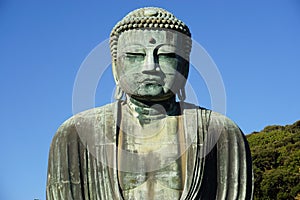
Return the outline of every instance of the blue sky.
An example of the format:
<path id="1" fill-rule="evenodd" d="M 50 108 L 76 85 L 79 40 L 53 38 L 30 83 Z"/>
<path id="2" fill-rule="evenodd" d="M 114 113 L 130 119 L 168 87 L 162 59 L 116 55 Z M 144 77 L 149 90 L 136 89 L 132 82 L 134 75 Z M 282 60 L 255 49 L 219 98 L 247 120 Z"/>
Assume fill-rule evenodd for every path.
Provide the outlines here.
<path id="1" fill-rule="evenodd" d="M 300 64 L 300 2 L 296 0 L 258 0 L 246 1 L 232 0 L 224 1 L 208 0 L 204 1 L 198 0 L 179 1 L 137 0 L 87 1 L 26 1 L 0 0 L 0 64 L 1 118 L 2 138 L 0 148 L 1 161 L 0 170 L 0 199 L 18 200 L 23 199 L 45 199 L 45 192 L 48 152 L 53 135 L 60 124 L 72 115 L 72 98 L 73 86 L 77 72 L 85 58 L 98 44 L 107 39 L 114 24 L 130 11 L 139 7 L 150 6 L 162 7 L 170 11 L 189 26 L 194 40 L 201 44 L 212 58 L 221 73 L 226 91 L 227 100 L 226 115 L 235 121 L 245 133 L 262 130 L 266 125 L 276 124 L 283 125 L 292 123 L 300 119 L 300 99 L 299 86 Z M 98 86 L 98 90 L 95 96 L 96 105 L 100 106 L 111 101 L 113 82 L 110 69 L 107 69 Z M 206 85 L 198 74 L 190 76 L 190 82 L 197 93 L 199 105 L 210 108 L 210 100 Z M 191 73 L 197 73 L 192 68 Z"/>

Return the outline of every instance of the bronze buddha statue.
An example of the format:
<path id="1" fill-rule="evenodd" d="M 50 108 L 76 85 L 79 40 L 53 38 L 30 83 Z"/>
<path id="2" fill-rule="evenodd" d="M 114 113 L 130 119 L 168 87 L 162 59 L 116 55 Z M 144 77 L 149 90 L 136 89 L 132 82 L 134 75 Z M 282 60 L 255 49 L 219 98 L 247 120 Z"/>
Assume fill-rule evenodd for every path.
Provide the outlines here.
<path id="1" fill-rule="evenodd" d="M 165 9 L 151 7 L 138 9 L 131 12 L 114 27 L 111 33 L 110 42 L 113 72 L 116 83 L 116 102 L 80 113 L 72 117 L 62 124 L 54 137 L 50 150 L 48 167 L 47 200 L 70 199 L 110 199 L 145 199 L 149 200 L 158 199 L 230 199 L 252 199 L 253 183 L 250 151 L 246 140 L 240 129 L 227 117 L 207 109 L 185 102 L 185 86 L 189 68 L 189 57 L 191 49 L 191 33 L 186 25 Z"/>

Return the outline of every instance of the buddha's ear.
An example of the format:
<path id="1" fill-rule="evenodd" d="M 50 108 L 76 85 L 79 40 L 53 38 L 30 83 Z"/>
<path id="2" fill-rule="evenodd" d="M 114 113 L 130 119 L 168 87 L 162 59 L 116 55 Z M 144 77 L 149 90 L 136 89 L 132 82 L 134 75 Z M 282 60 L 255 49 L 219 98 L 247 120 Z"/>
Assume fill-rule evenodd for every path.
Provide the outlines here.
<path id="1" fill-rule="evenodd" d="M 177 96 L 179 100 L 183 102 L 186 98 L 186 96 L 185 87 L 181 88 L 180 88 L 177 93 Z"/>
<path id="2" fill-rule="evenodd" d="M 123 96 L 124 96 L 124 92 L 119 85 L 116 85 L 115 92 L 114 96 L 115 100 L 122 100 Z"/>
<path id="3" fill-rule="evenodd" d="M 189 61 L 182 58 L 181 57 L 182 61 L 180 62 L 182 62 L 178 69 L 180 73 L 180 76 L 183 81 L 182 82 L 178 87 L 179 87 L 177 92 L 176 90 L 176 92 L 177 96 L 179 100 L 183 102 L 186 98 L 186 96 L 185 87 L 188 76 L 189 70 Z"/>
<path id="4" fill-rule="evenodd" d="M 113 75 L 116 85 L 118 85 L 119 81 L 119 77 L 117 73 L 117 65 L 115 60 L 113 60 L 112 65 L 112 69 Z"/>
<path id="5" fill-rule="evenodd" d="M 116 100 L 120 100 L 122 99 L 124 95 L 124 91 L 121 88 L 119 84 L 119 76 L 117 72 L 117 68 L 116 61 L 113 61 L 112 64 L 112 69 L 113 75 L 116 85 L 114 97 Z"/>
<path id="6" fill-rule="evenodd" d="M 190 65 L 189 61 L 181 57 L 180 58 L 181 60 L 179 65 L 178 66 L 177 70 L 179 71 L 182 76 L 183 74 L 183 77 L 187 80 L 189 72 L 189 65 Z"/>
<path id="7" fill-rule="evenodd" d="M 184 68 L 182 73 L 186 80 L 187 80 L 189 74 L 189 70 L 190 64 L 188 60 L 184 60 L 183 68 L 184 66 Z"/>

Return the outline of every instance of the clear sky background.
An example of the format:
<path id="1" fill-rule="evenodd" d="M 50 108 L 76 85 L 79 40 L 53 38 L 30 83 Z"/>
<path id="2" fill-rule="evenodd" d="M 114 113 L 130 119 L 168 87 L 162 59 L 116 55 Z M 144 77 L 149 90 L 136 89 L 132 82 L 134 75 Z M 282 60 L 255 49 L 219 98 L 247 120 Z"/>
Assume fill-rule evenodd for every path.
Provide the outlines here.
<path id="1" fill-rule="evenodd" d="M 283 125 L 290 124 L 300 119 L 300 96 L 299 87 L 300 65 L 300 0 L 253 0 L 249 1 L 231 0 L 186 0 L 146 0 L 68 1 L 0 0 L 0 89 L 1 93 L 0 104 L 1 116 L 0 175 L 0 200 L 45 199 L 45 193 L 48 152 L 53 135 L 60 124 L 72 115 L 72 91 L 77 72 L 81 64 L 94 47 L 108 38 L 111 30 L 116 23 L 131 10 L 146 6 L 156 6 L 165 8 L 186 23 L 190 28 L 194 39 L 204 47 L 216 64 L 222 76 L 227 96 L 227 115 L 236 122 L 245 133 L 262 130 L 266 125 L 278 124 Z M 110 102 L 114 85 L 110 69 L 108 69 L 99 84 L 95 99 L 97 107 Z M 199 105 L 210 108 L 209 94 L 201 77 L 191 76 L 191 83 L 197 92 Z"/>

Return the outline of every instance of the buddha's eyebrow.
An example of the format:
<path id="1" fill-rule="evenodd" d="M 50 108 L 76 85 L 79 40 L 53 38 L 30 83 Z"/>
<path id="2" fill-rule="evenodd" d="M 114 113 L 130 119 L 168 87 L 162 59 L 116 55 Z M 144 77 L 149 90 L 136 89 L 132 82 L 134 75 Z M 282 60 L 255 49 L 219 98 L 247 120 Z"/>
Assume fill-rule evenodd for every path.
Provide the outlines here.
<path id="1" fill-rule="evenodd" d="M 174 52 L 178 51 L 178 49 L 175 45 L 169 44 L 162 44 L 164 45 L 160 45 L 157 49 L 158 52 L 167 52 L 165 53 L 170 52 Z"/>
<path id="2" fill-rule="evenodd" d="M 144 53 L 145 52 L 144 49 L 140 48 L 134 48 L 136 49 L 129 48 L 131 49 L 126 49 L 122 51 L 126 53 L 132 53 L 130 52 L 136 53 L 134 52 L 140 53 Z"/>
<path id="3" fill-rule="evenodd" d="M 170 48 L 174 49 L 178 48 L 176 45 L 172 44 L 161 44 L 157 46 L 156 49 L 161 49 L 168 48 L 166 49 Z"/>
<path id="4" fill-rule="evenodd" d="M 135 45 L 129 45 L 121 49 L 120 50 L 124 52 L 134 52 L 138 51 L 139 52 L 144 51 L 144 47 L 141 45 L 133 44 Z"/>

